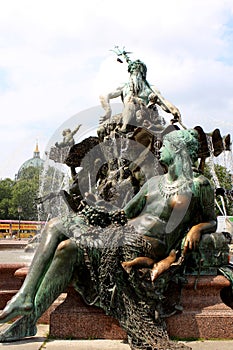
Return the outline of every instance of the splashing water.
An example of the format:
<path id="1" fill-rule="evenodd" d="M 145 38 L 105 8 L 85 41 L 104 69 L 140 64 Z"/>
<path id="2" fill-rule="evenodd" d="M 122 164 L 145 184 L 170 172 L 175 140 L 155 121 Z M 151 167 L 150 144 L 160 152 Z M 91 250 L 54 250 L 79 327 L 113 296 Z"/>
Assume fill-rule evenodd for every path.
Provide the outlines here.
<path id="1" fill-rule="evenodd" d="M 47 219 L 57 216 L 64 215 L 68 214 L 68 208 L 63 199 L 61 194 L 61 190 L 69 190 L 70 175 L 68 173 L 69 169 L 66 169 L 62 163 L 55 163 L 49 159 L 49 155 L 47 154 L 43 170 L 40 177 L 39 197 L 43 198 L 43 197 L 47 196 L 49 198 L 43 202 L 42 206 L 41 211 L 47 214 Z M 51 196 L 49 195 L 54 194 Z"/>
<path id="2" fill-rule="evenodd" d="M 221 187 L 219 181 L 219 180 L 215 171 L 214 160 L 214 149 L 211 137 L 208 134 L 207 137 L 208 148 L 210 152 L 209 163 L 210 168 L 210 172 L 212 176 L 214 182 L 215 188 L 219 188 Z M 222 207 L 221 208 L 215 199 L 216 204 L 218 207 L 223 216 L 227 216 L 225 203 L 224 200 L 223 196 L 220 195 L 221 203 Z"/>

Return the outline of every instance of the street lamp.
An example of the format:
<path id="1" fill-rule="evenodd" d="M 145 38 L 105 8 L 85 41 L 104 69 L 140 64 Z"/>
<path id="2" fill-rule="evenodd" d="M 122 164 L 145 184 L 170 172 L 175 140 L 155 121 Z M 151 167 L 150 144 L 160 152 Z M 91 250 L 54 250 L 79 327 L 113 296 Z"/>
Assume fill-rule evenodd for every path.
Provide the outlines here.
<path id="1" fill-rule="evenodd" d="M 18 238 L 20 241 L 20 224 L 21 216 L 20 216 L 22 212 L 22 207 L 20 206 L 19 205 L 17 209 L 18 211 L 18 223 L 19 221 L 18 230 Z"/>

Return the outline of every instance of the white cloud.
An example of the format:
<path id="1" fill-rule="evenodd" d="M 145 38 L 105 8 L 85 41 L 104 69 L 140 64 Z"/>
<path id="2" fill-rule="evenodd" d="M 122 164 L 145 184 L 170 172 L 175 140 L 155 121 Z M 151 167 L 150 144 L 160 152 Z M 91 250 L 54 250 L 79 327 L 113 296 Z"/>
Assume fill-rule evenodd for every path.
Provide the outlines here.
<path id="1" fill-rule="evenodd" d="M 229 130 L 233 135 L 233 126 L 231 122 L 233 111 L 232 93 L 233 89 L 232 75 L 233 65 L 231 61 L 233 57 L 232 41 L 233 5 L 231 0 L 144 0 L 141 4 L 132 0 L 124 1 L 101 0 L 85 2 L 79 2 L 75 0 L 5 1 L 0 1 L 0 106 L 1 116 L 0 145 L 5 151 L 4 167 L 1 171 L 0 177 L 15 174 L 19 158 L 27 159 L 31 157 L 31 146 L 26 152 L 15 146 L 19 153 L 13 162 L 14 145 L 21 145 L 27 140 L 31 140 L 31 145 L 35 144 L 36 132 L 48 138 L 67 119 L 79 111 L 99 104 L 98 95 L 106 90 L 111 89 L 127 79 L 127 67 L 116 62 L 116 56 L 110 51 L 115 45 L 126 46 L 126 50 L 133 50 L 132 59 L 140 58 L 147 64 L 149 82 L 156 85 L 165 97 L 178 106 L 182 113 L 185 125 L 201 124 L 210 130 L 221 125 L 224 134 Z M 6 165 L 7 159 L 11 159 L 11 171 Z"/>

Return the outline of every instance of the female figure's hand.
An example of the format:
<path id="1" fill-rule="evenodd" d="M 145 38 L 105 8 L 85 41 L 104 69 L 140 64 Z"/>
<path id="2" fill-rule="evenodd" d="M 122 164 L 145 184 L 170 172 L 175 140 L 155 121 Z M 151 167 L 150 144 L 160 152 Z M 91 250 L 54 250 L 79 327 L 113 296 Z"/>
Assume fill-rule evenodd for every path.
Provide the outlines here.
<path id="1" fill-rule="evenodd" d="M 199 226 L 200 224 L 192 227 L 189 231 L 186 237 L 183 250 L 183 255 L 185 255 L 186 254 L 188 250 L 196 250 L 198 246 L 201 236 L 201 230 Z"/>

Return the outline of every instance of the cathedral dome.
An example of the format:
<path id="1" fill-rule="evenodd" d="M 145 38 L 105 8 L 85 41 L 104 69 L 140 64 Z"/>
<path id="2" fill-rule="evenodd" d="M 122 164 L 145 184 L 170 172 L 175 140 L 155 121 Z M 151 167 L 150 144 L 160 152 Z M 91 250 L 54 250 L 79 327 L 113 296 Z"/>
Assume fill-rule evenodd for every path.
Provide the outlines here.
<path id="1" fill-rule="evenodd" d="M 42 168 L 44 162 L 45 161 L 40 158 L 40 154 L 38 146 L 38 142 L 36 145 L 35 151 L 34 149 L 33 157 L 24 162 L 19 169 L 19 170 L 16 177 L 17 177 L 18 180 L 21 177 L 22 171 L 30 167 L 41 168 Z"/>

